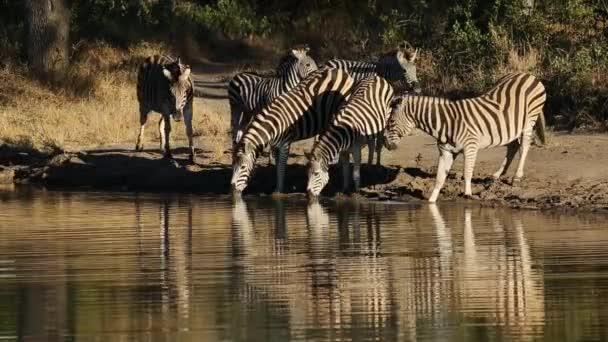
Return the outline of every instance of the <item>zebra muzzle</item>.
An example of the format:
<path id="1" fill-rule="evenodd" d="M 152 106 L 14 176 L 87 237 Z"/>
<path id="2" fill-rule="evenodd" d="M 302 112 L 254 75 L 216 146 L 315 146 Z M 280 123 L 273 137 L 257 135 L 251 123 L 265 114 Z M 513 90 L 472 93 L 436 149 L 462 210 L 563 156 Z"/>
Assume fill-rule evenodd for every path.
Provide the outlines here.
<path id="1" fill-rule="evenodd" d="M 231 187 L 231 192 L 233 197 L 236 198 L 240 198 L 242 194 L 242 191 L 237 189 L 235 184 L 232 184 Z"/>
<path id="2" fill-rule="evenodd" d="M 395 150 L 397 148 L 397 144 L 390 142 L 389 142 L 385 140 L 384 145 L 385 148 L 389 150 Z"/>
<path id="3" fill-rule="evenodd" d="M 172 116 L 174 120 L 174 121 L 179 122 L 181 121 L 183 116 L 181 111 L 176 111 L 178 112 L 175 112 Z"/>

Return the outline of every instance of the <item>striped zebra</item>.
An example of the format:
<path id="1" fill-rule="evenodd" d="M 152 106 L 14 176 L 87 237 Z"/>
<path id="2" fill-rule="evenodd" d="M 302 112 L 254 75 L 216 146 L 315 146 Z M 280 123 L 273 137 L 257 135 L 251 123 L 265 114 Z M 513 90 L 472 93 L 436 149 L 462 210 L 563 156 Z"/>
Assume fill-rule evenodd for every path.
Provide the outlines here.
<path id="1" fill-rule="evenodd" d="M 234 144 L 238 143 L 246 126 L 251 120 L 253 113 L 258 112 L 275 98 L 281 94 L 286 92 L 294 87 L 309 74 L 317 69 L 317 65 L 313 58 L 308 55 L 310 49 L 305 45 L 299 45 L 293 47 L 281 60 L 277 68 L 275 76 L 269 77 L 262 76 L 256 73 L 246 72 L 236 74 L 229 83 L 228 87 L 228 91 L 231 114 L 231 125 L 232 139 Z"/>
<path id="2" fill-rule="evenodd" d="M 393 96 L 393 88 L 383 77 L 375 76 L 363 80 L 354 87 L 348 101 L 339 111 L 327 129 L 320 135 L 309 156 L 307 193 L 312 197 L 317 197 L 329 180 L 328 168 L 330 163 L 339 155 L 343 171 L 343 191 L 347 191 L 349 180 L 349 154 L 353 153 L 353 178 L 355 191 L 359 191 L 360 179 L 361 144 L 377 137 L 384 129 L 391 111 L 391 104 Z"/>
<path id="3" fill-rule="evenodd" d="M 143 147 L 144 128 L 150 111 L 161 113 L 161 118 L 159 122 L 160 144 L 161 150 L 166 158 L 172 158 L 170 147 L 171 117 L 177 122 L 181 121 L 183 116 L 190 150 L 190 162 L 195 163 L 195 153 L 193 145 L 193 131 L 192 127 L 193 107 L 193 84 L 191 78 L 191 69 L 189 65 L 182 64 L 180 58 L 174 59 L 170 57 L 161 55 L 155 55 L 147 58 L 139 68 L 137 82 L 137 98 L 139 103 L 140 121 L 140 127 L 135 150 L 142 151 Z"/>
<path id="4" fill-rule="evenodd" d="M 460 153 L 464 153 L 465 196 L 472 196 L 471 180 L 478 150 L 498 146 L 507 146 L 506 156 L 500 167 L 492 176 L 497 179 L 506 173 L 517 151 L 520 151 L 519 164 L 512 183 L 519 182 L 524 174 L 524 165 L 535 129 L 541 142 L 545 143 L 543 107 L 546 99 L 545 88 L 539 80 L 527 73 L 514 73 L 502 77 L 491 90 L 478 97 L 456 101 L 433 97 L 413 96 L 405 96 L 397 107 L 389 120 L 385 134 L 385 146 L 389 149 L 394 149 L 399 140 L 417 127 L 436 138 L 439 150 L 439 157 L 435 187 L 429 199 L 430 202 L 435 202 L 445 181 L 454 159 Z"/>
<path id="5" fill-rule="evenodd" d="M 394 50 L 381 56 L 377 62 L 356 61 L 340 59 L 334 59 L 330 60 L 325 64 L 329 67 L 347 70 L 357 83 L 366 78 L 378 75 L 389 81 L 395 89 L 402 91 L 411 91 L 415 93 L 420 93 L 421 89 L 417 76 L 417 69 L 415 63 L 418 53 L 418 49 L 414 49 L 409 43 L 403 42 Z M 381 134 L 375 139 L 368 140 L 368 164 L 373 164 L 374 152 L 377 152 L 377 165 L 381 165 L 381 152 L 383 145 Z"/>
<path id="6" fill-rule="evenodd" d="M 237 145 L 237 151 L 233 165 L 233 174 L 231 182 L 232 189 L 234 194 L 240 194 L 245 187 L 254 167 L 255 161 L 262 149 L 266 146 L 270 146 L 278 150 L 276 192 L 282 192 L 285 168 L 290 145 L 294 141 L 302 140 L 314 137 L 324 129 L 342 104 L 348 99 L 354 81 L 345 70 L 322 68 L 313 73 L 290 91 L 278 97 L 258 114 L 254 115 L 252 120 L 245 130 L 242 138 Z"/>

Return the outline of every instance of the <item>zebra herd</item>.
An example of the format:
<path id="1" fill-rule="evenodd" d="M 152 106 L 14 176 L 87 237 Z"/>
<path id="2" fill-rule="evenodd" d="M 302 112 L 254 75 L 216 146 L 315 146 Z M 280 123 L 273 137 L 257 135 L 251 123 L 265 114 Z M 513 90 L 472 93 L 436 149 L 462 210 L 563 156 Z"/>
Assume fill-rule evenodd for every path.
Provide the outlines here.
<path id="1" fill-rule="evenodd" d="M 291 143 L 315 137 L 311 152 L 307 154 L 308 183 L 307 194 L 316 199 L 329 180 L 329 165 L 339 161 L 343 171 L 343 191 L 348 190 L 352 175 L 354 191 L 359 191 L 360 177 L 361 147 L 368 145 L 370 165 L 375 151 L 379 165 L 381 148 L 395 149 L 400 140 L 417 128 L 437 139 L 439 158 L 435 186 L 429 200 L 435 203 L 456 155 L 463 153 L 465 160 L 465 196 L 472 196 L 471 181 L 477 153 L 480 149 L 507 145 L 506 157 L 493 177 L 498 178 L 505 174 L 516 153 L 520 151 L 519 164 L 512 182 L 517 182 L 522 178 L 525 161 L 535 130 L 544 143 L 544 125 L 543 108 L 546 97 L 545 89 L 539 80 L 527 73 L 515 73 L 504 76 L 494 87 L 481 96 L 456 101 L 420 95 L 415 62 L 419 50 L 404 42 L 394 50 L 382 56 L 375 63 L 332 59 L 319 68 L 309 53 L 309 47 L 302 45 L 294 46 L 281 60 L 273 77 L 246 72 L 236 74 L 228 84 L 228 96 L 230 105 L 232 149 L 232 192 L 238 195 L 244 190 L 253 171 L 256 160 L 266 147 L 276 152 L 276 192 L 283 192 L 287 160 Z M 141 125 L 136 150 L 143 149 L 142 137 L 148 111 L 154 110 L 162 114 L 160 123 L 161 149 L 166 157 L 172 156 L 169 147 L 170 118 L 179 121 L 183 115 L 189 142 L 191 162 L 195 157 L 192 142 L 192 105 L 193 87 L 190 75 L 190 67 L 177 60 L 162 56 L 154 56 L 147 59 L 139 70 L 137 87 Z M 353 155 L 353 170 L 350 174 L 350 155 Z"/>

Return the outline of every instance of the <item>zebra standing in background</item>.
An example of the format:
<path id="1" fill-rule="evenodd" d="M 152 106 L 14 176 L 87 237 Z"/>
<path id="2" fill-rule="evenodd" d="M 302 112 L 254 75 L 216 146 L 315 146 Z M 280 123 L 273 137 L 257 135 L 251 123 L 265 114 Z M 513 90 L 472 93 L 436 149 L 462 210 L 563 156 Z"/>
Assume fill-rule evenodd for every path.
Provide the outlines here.
<path id="1" fill-rule="evenodd" d="M 161 55 L 155 55 L 147 58 L 139 68 L 137 82 L 137 96 L 139 104 L 140 120 L 140 127 L 136 145 L 136 151 L 143 151 L 143 143 L 144 129 L 150 110 L 162 114 L 159 122 L 160 146 L 165 158 L 172 158 L 170 147 L 171 117 L 177 122 L 181 121 L 183 116 L 188 139 L 191 163 L 195 163 L 195 153 L 193 145 L 193 130 L 192 126 L 193 108 L 193 84 L 191 78 L 191 70 L 189 65 L 182 64 L 180 58 L 174 59 L 170 57 Z"/>
<path id="2" fill-rule="evenodd" d="M 393 88 L 385 79 L 378 76 L 374 76 L 359 82 L 353 90 L 349 100 L 339 111 L 328 128 L 320 135 L 309 156 L 307 193 L 312 197 L 317 197 L 329 180 L 328 168 L 330 163 L 339 155 L 343 170 L 343 192 L 347 191 L 349 180 L 349 154 L 353 154 L 354 165 L 353 170 L 354 190 L 359 191 L 360 181 L 361 143 L 374 139 L 382 132 L 391 112 L 391 104 L 393 96 Z"/>
<path id="3" fill-rule="evenodd" d="M 270 77 L 265 77 L 255 73 L 245 72 L 236 74 L 229 83 L 228 87 L 228 91 L 231 114 L 231 128 L 233 144 L 236 144 L 241 138 L 243 130 L 250 121 L 253 113 L 258 112 L 270 103 L 279 95 L 288 91 L 294 87 L 304 78 L 317 69 L 317 65 L 313 58 L 308 55 L 309 51 L 309 47 L 305 45 L 299 45 L 293 47 L 281 60 L 276 71 L 276 76 Z"/>
<path id="4" fill-rule="evenodd" d="M 347 72 L 343 70 L 328 68 L 323 68 L 314 72 L 290 91 L 278 97 L 258 114 L 254 115 L 252 121 L 247 127 L 242 138 L 238 144 L 231 183 L 234 194 L 239 194 L 246 186 L 254 166 L 255 161 L 262 149 L 268 145 L 276 148 L 279 152 L 277 160 L 277 175 L 276 192 L 282 192 L 285 168 L 290 145 L 294 141 L 302 140 L 314 137 L 324 129 L 342 104 L 347 100 L 354 82 Z"/>
<path id="5" fill-rule="evenodd" d="M 436 184 L 428 201 L 435 202 L 449 172 L 454 159 L 460 153 L 464 153 L 465 196 L 472 196 L 471 180 L 478 150 L 493 147 L 507 145 L 506 157 L 499 168 L 492 176 L 497 179 L 506 173 L 517 151 L 520 150 L 519 164 L 512 183 L 519 182 L 524 174 L 524 165 L 535 129 L 542 143 L 545 143 L 543 107 L 546 99 L 545 88 L 539 80 L 527 73 L 514 73 L 502 77 L 493 88 L 481 96 L 473 98 L 456 101 L 433 97 L 413 96 L 404 96 L 402 100 L 389 120 L 385 134 L 385 146 L 389 149 L 395 149 L 398 141 L 404 136 L 410 134 L 413 128 L 419 128 L 437 139 L 440 156 L 437 169 Z"/>
<path id="6" fill-rule="evenodd" d="M 377 62 L 351 61 L 353 60 L 335 59 L 329 60 L 325 65 L 329 67 L 347 70 L 357 83 L 366 78 L 374 76 L 380 76 L 384 78 L 392 84 L 394 88 L 400 92 L 409 91 L 420 93 L 421 91 L 417 76 L 417 69 L 415 63 L 418 53 L 418 49 L 414 49 L 409 43 L 403 42 L 394 50 L 381 56 Z M 377 165 L 381 165 L 382 135 L 380 135 L 375 139 L 368 140 L 368 164 L 373 164 L 374 151 L 377 153 Z"/>

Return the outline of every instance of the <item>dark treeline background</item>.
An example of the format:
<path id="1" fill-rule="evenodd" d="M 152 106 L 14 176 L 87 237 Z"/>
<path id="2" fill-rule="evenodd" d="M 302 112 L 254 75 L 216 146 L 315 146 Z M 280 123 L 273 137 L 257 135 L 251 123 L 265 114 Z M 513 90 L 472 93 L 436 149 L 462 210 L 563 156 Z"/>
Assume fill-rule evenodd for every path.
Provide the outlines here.
<path id="1" fill-rule="evenodd" d="M 426 93 L 457 97 L 481 92 L 503 73 L 513 70 L 529 71 L 539 76 L 547 86 L 549 98 L 546 114 L 550 122 L 563 128 L 590 127 L 607 129 L 608 123 L 608 0 L 288 0 L 0 0 L 0 25 L 1 63 L 9 61 L 32 62 L 28 47 L 31 42 L 32 11 L 28 11 L 28 4 L 39 2 L 62 2 L 69 11 L 69 49 L 74 50 L 79 42 L 100 41 L 124 48 L 142 41 L 161 41 L 188 55 L 223 61 L 257 58 L 278 52 L 293 43 L 309 43 L 320 62 L 332 56 L 369 59 L 405 40 L 421 48 L 419 74 Z"/>

